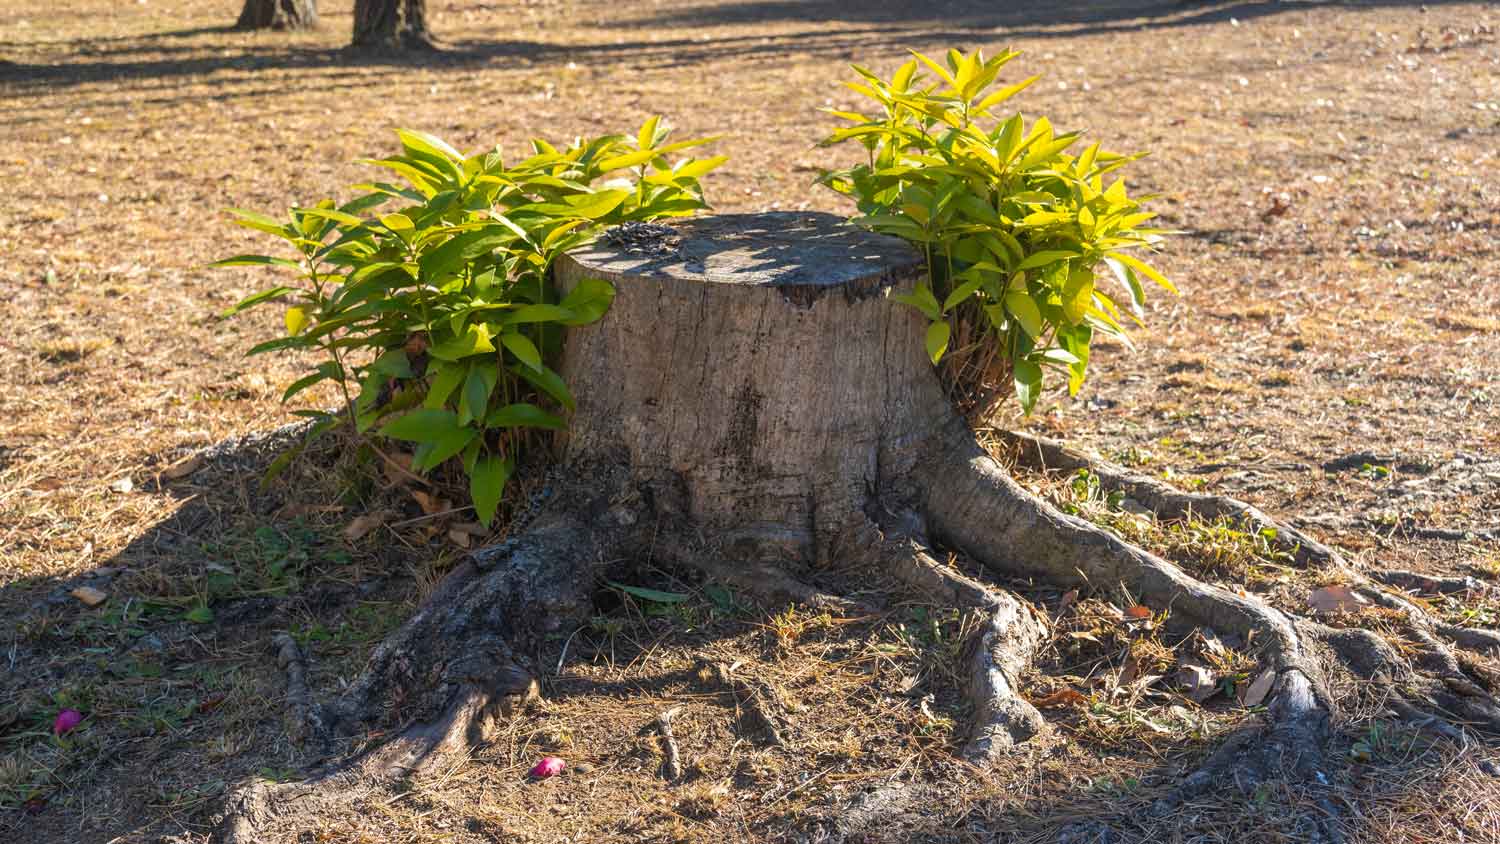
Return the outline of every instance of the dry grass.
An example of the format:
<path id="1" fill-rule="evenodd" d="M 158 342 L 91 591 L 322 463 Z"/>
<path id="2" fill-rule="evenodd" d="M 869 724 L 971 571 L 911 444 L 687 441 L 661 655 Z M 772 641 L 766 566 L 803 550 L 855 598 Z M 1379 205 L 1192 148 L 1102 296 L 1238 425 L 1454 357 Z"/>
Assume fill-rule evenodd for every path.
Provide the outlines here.
<path id="1" fill-rule="evenodd" d="M 808 183 L 835 153 L 810 148 L 828 124 L 816 109 L 853 104 L 834 84 L 851 58 L 886 69 L 908 48 L 1020 46 L 1025 70 L 1048 74 L 1022 105 L 1124 148 L 1152 149 L 1135 180 L 1163 194 L 1167 223 L 1188 230 L 1161 260 L 1185 295 L 1155 301 L 1139 355 L 1104 346 L 1081 396 L 1044 400 L 1032 425 L 1133 464 L 1309 522 L 1367 563 L 1495 576 L 1496 550 L 1466 543 L 1404 541 L 1399 526 L 1494 524 L 1500 496 L 1495 406 L 1500 190 L 1493 176 L 1500 139 L 1500 19 L 1484 4 L 1341 6 L 1022 3 L 887 4 L 431 0 L 435 27 L 456 50 L 410 61 L 343 54 L 350 3 L 328 0 L 323 31 L 301 35 L 233 33 L 225 2 L 22 1 L 0 8 L 0 256 L 0 615 L 14 622 L 0 646 L 0 838 L 31 841 L 197 841 L 225 789 L 249 774 L 288 776 L 305 761 L 281 724 L 270 633 L 292 629 L 313 651 L 318 689 L 329 694 L 460 552 L 451 529 L 354 449 L 322 451 L 266 492 L 257 483 L 269 453 L 251 443 L 181 479 L 162 471 L 205 445 L 287 421 L 277 399 L 299 362 L 240 357 L 276 315 L 220 323 L 212 315 L 266 279 L 201 269 L 211 259 L 265 245 L 215 212 L 227 205 L 269 210 L 335 193 L 367 174 L 351 160 L 391 149 L 393 126 L 426 128 L 464 148 L 618 130 L 661 111 L 687 134 L 722 134 L 731 162 L 707 187 L 718 209 L 843 208 Z M 1059 612 L 1061 595 L 1031 593 L 1085 649 L 1052 651 L 1026 693 L 1038 698 L 1075 686 L 1090 703 L 1047 710 L 1057 729 L 995 778 L 981 778 L 951 761 L 954 688 L 944 669 L 964 619 L 897 602 L 872 619 L 832 619 L 781 607 L 724 611 L 695 583 L 692 617 L 653 618 L 616 605 L 578 637 L 543 706 L 461 768 L 367 800 L 303 840 L 817 840 L 861 794 L 904 780 L 932 789 L 925 809 L 868 840 L 1093 840 L 1109 825 L 1117 840 L 1298 841 L 1294 810 L 1314 798 L 1338 803 L 1353 841 L 1500 841 L 1500 794 L 1475 761 L 1494 756 L 1485 746 L 1464 751 L 1388 726 L 1368 701 L 1351 710 L 1331 791 L 1222 794 L 1164 820 L 1143 813 L 1153 794 L 1245 716 L 1225 697 L 1199 708 L 1164 685 L 1121 697 L 1121 671 L 1169 670 L 1197 641 L 1117 624 L 1100 595 Z M 689 666 L 706 657 L 739 661 L 801 705 L 791 751 L 747 747 L 735 731 L 733 705 L 695 681 Z M 1160 537 L 1160 547 L 1226 580 L 1272 570 L 1214 536 Z M 656 778 L 654 740 L 635 731 L 676 703 L 690 781 L 670 788 Z M 518 775 L 545 748 L 594 766 L 539 785 Z M 59 742 L 46 729 L 61 704 L 88 711 L 84 730 Z M 1322 466 L 1359 451 L 1390 457 L 1388 474 Z M 350 543 L 339 532 L 357 516 L 386 509 L 388 526 Z M 98 584 L 111 599 L 90 610 L 65 594 L 78 583 Z M 202 605 L 212 622 L 184 620 Z"/>

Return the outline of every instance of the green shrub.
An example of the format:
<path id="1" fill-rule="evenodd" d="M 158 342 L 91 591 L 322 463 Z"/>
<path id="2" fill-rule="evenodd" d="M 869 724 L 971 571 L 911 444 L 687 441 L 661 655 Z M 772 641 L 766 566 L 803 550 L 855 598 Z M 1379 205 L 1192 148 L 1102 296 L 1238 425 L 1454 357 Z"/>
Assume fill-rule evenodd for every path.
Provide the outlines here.
<path id="1" fill-rule="evenodd" d="M 286 302 L 285 335 L 251 348 L 249 355 L 282 350 L 316 350 L 320 354 L 314 370 L 285 389 L 283 401 L 324 380 L 337 383 L 355 430 L 414 443 L 413 470 L 428 472 L 453 457 L 463 461 L 477 515 L 489 525 L 519 454 L 542 432 L 566 427 L 560 412 L 574 409 L 574 398 L 548 362 L 557 350 L 563 328 L 596 322 L 607 310 L 615 292 L 604 280 L 584 280 L 560 300 L 550 284 L 549 269 L 556 256 L 587 242 L 606 226 L 689 214 L 706 206 L 698 179 L 726 160 L 722 157 L 668 163 L 669 154 L 705 143 L 708 139 L 668 143 L 668 129 L 654 117 L 632 138 L 616 135 L 578 141 L 561 151 L 538 139 L 532 157 L 506 168 L 499 150 L 466 157 L 439 139 L 419 132 L 399 131 L 403 154 L 367 162 L 397 173 L 406 186 L 378 182 L 355 186 L 366 194 L 340 207 L 328 199 L 308 208 L 292 208 L 286 221 L 235 209 L 236 223 L 279 237 L 292 246 L 295 259 L 247 254 L 216 262 L 216 266 L 272 265 L 293 271 L 296 280 L 252 295 L 225 312 L 225 317 L 268 302 Z M 333 427 L 340 415 L 306 410 L 316 420 L 312 436 Z M 400 208 L 378 215 L 372 209 L 394 201 Z M 273 473 L 295 455 L 289 453 L 273 467 Z"/>
<path id="2" fill-rule="evenodd" d="M 865 164 L 823 174 L 822 183 L 856 200 L 861 215 L 855 223 L 915 242 L 927 256 L 928 280 L 902 299 L 931 319 L 926 346 L 955 399 L 965 411 L 986 412 L 1013 387 L 1025 413 L 1030 413 L 1042 391 L 1044 369 L 1064 371 L 1072 394 L 1084 383 L 1094 332 L 1111 335 L 1128 344 L 1120 307 L 1098 284 L 1097 266 L 1106 264 L 1129 297 L 1125 313 L 1139 324 L 1144 300 L 1142 277 L 1175 292 L 1167 278 L 1126 250 L 1153 246 L 1167 231 L 1142 226 L 1156 215 L 1140 210 L 1149 197 L 1130 198 L 1122 178 L 1105 185 L 1105 176 L 1139 157 L 1107 153 L 1096 143 L 1076 154 L 1068 153 L 1082 133 L 1057 134 L 1044 116 L 1026 126 L 1020 113 L 1001 119 L 992 111 L 1039 77 L 1000 87 L 999 70 L 1019 53 L 1008 51 L 992 58 L 950 50 L 943 65 L 917 53 L 887 81 L 856 65 L 861 81 L 844 84 L 878 104 L 880 115 L 833 111 L 835 116 L 854 123 L 831 134 L 822 145 L 856 141 L 868 150 Z M 924 68 L 937 76 L 931 84 L 921 81 Z"/>

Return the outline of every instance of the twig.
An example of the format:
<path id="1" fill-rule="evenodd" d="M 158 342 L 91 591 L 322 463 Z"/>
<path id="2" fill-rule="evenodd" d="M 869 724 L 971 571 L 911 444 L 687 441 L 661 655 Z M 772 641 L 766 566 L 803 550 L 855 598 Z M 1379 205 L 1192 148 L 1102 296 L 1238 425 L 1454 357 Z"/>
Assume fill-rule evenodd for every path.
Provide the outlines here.
<path id="1" fill-rule="evenodd" d="M 655 727 L 662 740 L 664 759 L 661 769 L 663 777 L 669 782 L 676 782 L 682 775 L 682 771 L 679 748 L 672 730 L 672 720 L 680 710 L 681 706 L 675 706 L 666 710 L 658 715 L 655 721 Z"/>

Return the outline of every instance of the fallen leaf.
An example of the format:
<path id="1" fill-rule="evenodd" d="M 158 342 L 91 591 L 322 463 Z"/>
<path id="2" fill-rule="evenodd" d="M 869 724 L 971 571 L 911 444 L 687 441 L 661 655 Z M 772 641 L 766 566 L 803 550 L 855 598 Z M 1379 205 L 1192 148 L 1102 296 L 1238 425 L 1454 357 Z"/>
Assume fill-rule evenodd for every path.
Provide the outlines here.
<path id="1" fill-rule="evenodd" d="M 472 542 L 472 537 L 468 532 L 454 528 L 449 528 L 447 535 L 450 541 L 461 548 L 469 548 Z"/>
<path id="2" fill-rule="evenodd" d="M 1179 669 L 1174 678 L 1178 684 L 1182 686 L 1188 697 L 1197 703 L 1202 703 L 1217 692 L 1219 688 L 1215 681 L 1214 673 L 1204 666 L 1193 664 L 1184 664 Z"/>
<path id="3" fill-rule="evenodd" d="M 385 509 L 357 517 L 344 528 L 343 535 L 347 541 L 354 542 L 359 540 L 386 523 L 389 514 Z"/>
<path id="4" fill-rule="evenodd" d="M 70 591 L 70 595 L 81 602 L 90 607 L 94 607 L 106 601 L 108 597 L 106 593 L 98 589 L 87 586 L 80 586 Z"/>
<path id="5" fill-rule="evenodd" d="M 1314 590 L 1309 597 L 1309 605 L 1317 613 L 1357 612 L 1370 605 L 1370 600 L 1356 593 L 1351 587 L 1344 585 L 1331 585 Z"/>
<path id="6" fill-rule="evenodd" d="M 452 509 L 452 505 L 447 501 L 436 495 L 427 493 L 420 490 L 411 490 L 410 493 L 417 502 L 425 515 L 431 515 L 448 511 Z"/>
<path id="7" fill-rule="evenodd" d="M 1059 617 L 1063 615 L 1079 598 L 1079 591 L 1075 589 L 1065 592 L 1061 597 L 1057 611 Z"/>
<path id="8" fill-rule="evenodd" d="M 476 522 L 455 523 L 450 529 L 463 532 L 473 537 L 481 537 L 488 534 L 488 530 Z"/>
<path id="9" fill-rule="evenodd" d="M 1271 690 L 1276 677 L 1276 672 L 1272 669 L 1266 669 L 1241 693 L 1240 704 L 1248 708 L 1258 706 L 1264 701 Z"/>
<path id="10" fill-rule="evenodd" d="M 1033 705 L 1039 708 L 1054 708 L 1087 702 L 1087 697 L 1076 690 L 1071 688 L 1064 688 L 1058 691 L 1038 699 L 1032 700 Z"/>
<path id="11" fill-rule="evenodd" d="M 392 486 L 400 486 L 412 482 L 415 478 L 412 470 L 413 456 L 407 453 L 397 451 L 387 455 L 389 461 L 382 464 L 384 474 L 388 484 Z"/>
<path id="12" fill-rule="evenodd" d="M 1141 605 L 1134 605 L 1124 609 L 1124 616 L 1129 619 L 1150 619 L 1152 616 L 1152 612 L 1148 607 Z"/>
<path id="13" fill-rule="evenodd" d="M 162 471 L 162 476 L 170 480 L 180 479 L 190 475 L 201 467 L 203 459 L 201 454 L 193 454 L 169 466 Z"/>

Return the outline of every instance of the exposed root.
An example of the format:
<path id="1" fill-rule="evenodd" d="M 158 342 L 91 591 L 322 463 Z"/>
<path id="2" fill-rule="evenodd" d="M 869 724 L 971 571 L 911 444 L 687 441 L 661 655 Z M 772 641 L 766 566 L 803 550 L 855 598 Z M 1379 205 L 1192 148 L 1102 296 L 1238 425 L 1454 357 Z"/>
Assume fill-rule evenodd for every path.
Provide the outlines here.
<path id="1" fill-rule="evenodd" d="M 962 757 L 979 767 L 990 768 L 1011 749 L 1045 729 L 1046 723 L 1039 711 L 1019 694 L 1019 679 L 1047 637 L 1046 621 L 1030 604 L 1005 591 L 991 587 L 937 561 L 913 539 L 894 539 L 880 543 L 878 558 L 881 570 L 941 603 L 981 612 L 984 622 L 965 647 L 965 694 L 974 709 Z"/>
<path id="2" fill-rule="evenodd" d="M 579 621 L 589 612 L 594 571 L 621 541 L 620 527 L 634 520 L 601 507 L 603 518 L 584 519 L 562 509 L 541 515 L 528 532 L 479 552 L 447 578 L 407 623 L 376 647 L 364 672 L 338 701 L 321 709 L 312 703 L 305 679 L 305 659 L 289 637 L 278 640 L 294 712 L 303 722 L 345 738 L 397 724 L 394 735 L 362 753 L 318 771 L 303 782 L 288 784 L 251 783 L 233 795 L 218 834 L 221 842 L 255 842 L 286 813 L 304 812 L 320 803 L 339 804 L 403 776 L 444 764 L 483 741 L 496 721 L 508 717 L 538 693 L 526 654 L 539 635 Z"/>
<path id="3" fill-rule="evenodd" d="M 714 663 L 704 665 L 699 669 L 700 676 L 714 681 L 723 689 L 732 694 L 741 724 L 748 728 L 744 731 L 758 742 L 767 746 L 781 747 L 786 745 L 784 734 L 786 719 L 780 697 L 773 687 L 763 681 L 741 677 L 733 673 L 738 666 Z"/>
<path id="4" fill-rule="evenodd" d="M 839 611 L 862 609 L 852 601 L 823 591 L 792 576 L 782 567 L 768 563 L 724 559 L 711 547 L 700 546 L 669 536 L 656 536 L 649 545 L 651 555 L 674 566 L 696 570 L 713 579 L 769 602 L 785 602 L 802 604 L 818 608 Z"/>
<path id="5" fill-rule="evenodd" d="M 1438 577 L 1400 570 L 1376 570 L 1370 572 L 1370 578 L 1383 584 L 1419 594 L 1432 595 L 1447 595 L 1483 591 L 1486 587 L 1483 583 L 1472 577 Z"/>
<path id="6" fill-rule="evenodd" d="M 1323 781 L 1323 746 L 1331 728 L 1332 698 L 1318 665 L 1292 619 L 1255 597 L 1237 594 L 1188 576 L 1180 568 L 1088 522 L 1063 513 L 1019 486 L 964 430 L 953 429 L 943 435 L 928 466 L 926 516 L 938 538 L 961 549 L 999 574 L 1037 578 L 1054 584 L 1124 589 L 1143 603 L 1170 608 L 1174 615 L 1260 645 L 1263 664 L 1276 672 L 1267 709 L 1267 727 L 1255 736 L 1231 740 L 1198 771 L 1188 776 L 1161 808 L 1173 806 L 1229 779 L 1248 789 L 1277 774 L 1289 774 L 1303 780 Z"/>
<path id="7" fill-rule="evenodd" d="M 287 682 L 288 732 L 295 742 L 302 744 L 310 740 L 320 743 L 327 742 L 328 732 L 321 708 L 315 702 L 307 682 L 307 664 L 305 656 L 295 640 L 288 633 L 278 633 L 273 639 L 273 644 L 277 649 L 277 664 L 286 674 Z"/>
<path id="8" fill-rule="evenodd" d="M 1315 644 L 1336 654 L 1336 667 L 1385 687 L 1388 709 L 1413 724 L 1451 738 L 1463 736 L 1459 725 L 1500 733 L 1500 709 L 1494 700 L 1500 679 L 1482 663 L 1444 642 L 1485 652 L 1500 652 L 1500 633 L 1442 623 L 1412 600 L 1376 584 L 1372 578 L 1352 569 L 1338 553 L 1235 498 L 1189 494 L 1041 438 L 1022 434 L 1003 435 L 1018 446 L 1023 464 L 1092 472 L 1106 488 L 1124 492 L 1164 518 L 1229 517 L 1275 531 L 1276 539 L 1303 564 L 1339 573 L 1360 594 L 1405 618 L 1419 646 L 1415 665 L 1372 631 L 1335 629 L 1283 613 L 1255 597 L 1199 581 L 1173 565 L 1088 522 L 1064 514 L 1019 486 L 964 432 L 951 429 L 938 438 L 937 455 L 928 465 L 926 516 L 937 536 L 1003 574 L 1033 577 L 1058 585 L 1121 587 L 1142 602 L 1171 609 L 1174 616 L 1260 644 L 1262 662 L 1276 672 L 1263 729 L 1236 734 L 1156 807 L 1165 811 L 1221 783 L 1231 782 L 1248 791 L 1272 777 L 1289 777 L 1312 786 L 1326 785 L 1324 746 L 1330 735 L 1334 703 Z M 1470 579 L 1441 579 L 1397 571 L 1372 573 L 1374 580 L 1420 592 L 1453 593 L 1481 586 Z M 1336 838 L 1329 818 L 1309 816 L 1309 822 Z"/>
<path id="9" fill-rule="evenodd" d="M 1159 518 L 1171 520 L 1193 517 L 1210 520 L 1222 518 L 1239 520 L 1257 530 L 1269 529 L 1274 532 L 1273 542 L 1303 565 L 1344 566 L 1344 560 L 1338 552 L 1295 528 L 1278 522 L 1254 506 L 1229 496 L 1185 492 L 1163 482 L 1094 456 L 1090 456 L 1050 439 L 1026 433 L 996 430 L 994 434 L 1017 447 L 1017 460 L 1020 465 L 1035 469 L 1073 471 L 1086 468 L 1106 488 L 1120 491 L 1156 513 Z"/>

